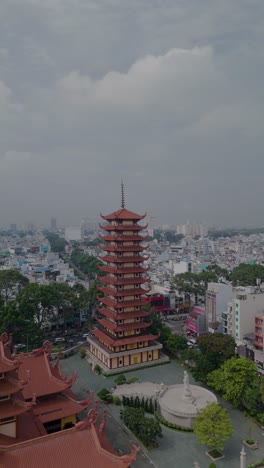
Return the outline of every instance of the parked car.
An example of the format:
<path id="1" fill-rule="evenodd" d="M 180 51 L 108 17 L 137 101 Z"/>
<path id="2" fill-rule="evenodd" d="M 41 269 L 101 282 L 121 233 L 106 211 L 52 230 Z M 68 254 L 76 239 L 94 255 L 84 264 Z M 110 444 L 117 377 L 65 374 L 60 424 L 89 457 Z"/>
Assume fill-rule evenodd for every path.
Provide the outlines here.
<path id="1" fill-rule="evenodd" d="M 63 337 L 58 337 L 56 338 L 55 339 L 55 343 L 60 343 L 65 342 L 65 338 Z"/>

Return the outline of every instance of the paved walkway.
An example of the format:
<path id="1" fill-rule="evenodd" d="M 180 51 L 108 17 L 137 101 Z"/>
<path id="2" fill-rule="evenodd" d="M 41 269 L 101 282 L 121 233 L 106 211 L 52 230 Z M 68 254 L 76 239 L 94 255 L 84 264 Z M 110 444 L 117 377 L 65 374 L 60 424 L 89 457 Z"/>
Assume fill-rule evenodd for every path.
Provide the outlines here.
<path id="1" fill-rule="evenodd" d="M 159 448 L 147 453 L 156 468 L 193 468 L 194 461 L 199 462 L 200 468 L 207 468 L 211 460 L 205 455 L 206 447 L 198 444 L 194 434 L 177 432 L 164 427 L 163 430 L 163 438 L 161 439 Z M 72 389 L 79 398 L 83 398 L 86 394 L 88 389 L 93 389 L 95 393 L 104 387 L 109 389 L 113 388 L 115 376 L 109 377 L 98 376 L 93 373 L 86 360 L 82 360 L 79 355 L 75 355 L 62 361 L 61 364 L 62 370 L 67 373 L 71 373 L 74 369 L 78 371 L 78 378 Z M 224 452 L 225 458 L 217 462 L 217 468 L 239 468 L 239 455 L 242 445 L 242 440 L 249 436 L 249 431 L 250 421 L 240 412 L 224 401 L 220 400 L 220 403 L 227 408 L 230 417 L 234 428 L 234 434 L 226 443 Z M 182 383 L 184 368 L 175 362 L 162 366 L 144 369 L 129 373 L 127 377 L 137 376 L 141 382 L 148 382 L 163 383 L 167 385 Z M 107 408 L 112 412 L 107 425 L 107 432 L 111 441 L 116 449 L 120 448 L 125 453 L 130 452 L 133 441 L 131 435 L 125 433 L 119 418 L 120 407 L 112 405 Z M 253 424 L 251 429 L 252 437 L 259 441 L 259 449 L 254 451 L 246 448 L 247 456 L 247 464 L 254 461 L 257 461 L 264 457 L 264 440 L 263 431 Z M 141 453 L 133 466 L 137 468 L 153 467 L 142 453 Z M 190 384 L 195 382 L 190 375 Z"/>

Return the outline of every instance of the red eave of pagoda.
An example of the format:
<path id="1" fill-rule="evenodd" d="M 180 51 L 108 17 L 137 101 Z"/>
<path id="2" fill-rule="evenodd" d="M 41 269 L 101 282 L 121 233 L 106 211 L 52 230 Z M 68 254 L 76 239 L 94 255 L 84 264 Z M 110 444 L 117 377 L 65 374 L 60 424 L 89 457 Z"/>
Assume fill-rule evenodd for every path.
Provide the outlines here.
<path id="1" fill-rule="evenodd" d="M 6 344 L 11 343 L 6 333 L 4 333 L 0 335 L 0 373 L 4 373 L 17 369 L 21 363 L 22 362 L 21 357 L 17 356 L 13 358 L 8 358 L 6 355 Z"/>
<path id="2" fill-rule="evenodd" d="M 128 210 L 124 208 L 119 209 L 119 210 L 112 213 L 108 215 L 101 215 L 102 218 L 109 221 L 114 220 L 141 220 L 145 218 L 146 216 L 146 214 L 142 215 L 137 214 Z"/>
<path id="3" fill-rule="evenodd" d="M 38 416 L 40 420 L 43 424 L 54 420 L 63 418 L 77 414 L 86 409 L 92 403 L 93 395 L 86 400 L 81 401 L 77 401 L 73 398 L 69 398 L 66 394 L 62 393 L 55 395 L 51 396 L 47 399 L 40 401 L 36 405 L 33 410 L 35 416 Z"/>
<path id="4" fill-rule="evenodd" d="M 135 318 L 146 317 L 150 315 L 151 313 L 152 312 L 145 311 L 141 311 L 143 310 L 132 312 L 116 313 L 106 308 L 101 308 L 97 307 L 97 311 L 103 315 L 109 318 L 116 320 L 122 320 Z"/>
<path id="5" fill-rule="evenodd" d="M 151 334 L 145 335 L 141 335 L 129 337 L 126 337 L 122 339 L 115 339 L 110 337 L 106 334 L 100 330 L 94 328 L 93 333 L 99 340 L 108 345 L 113 347 L 120 346 L 147 341 L 152 341 L 158 338 L 158 335 L 155 336 Z"/>
<path id="6" fill-rule="evenodd" d="M 100 281 L 107 284 L 116 285 L 114 286 L 123 285 L 128 285 L 141 284 L 146 283 L 150 281 L 150 278 L 148 277 L 134 277 L 126 279 L 119 279 L 113 278 L 106 276 L 101 276 L 103 277 L 99 277 Z"/>
<path id="7" fill-rule="evenodd" d="M 100 248 L 108 252 L 141 252 L 145 250 L 148 246 L 135 245 L 133 246 L 123 246 L 118 247 L 111 245 L 99 245 Z"/>
<path id="8" fill-rule="evenodd" d="M 146 257 L 140 256 L 134 256 L 128 257 L 120 256 L 115 256 L 107 255 L 103 256 L 99 255 L 98 258 L 100 258 L 102 261 L 111 263 L 131 263 L 136 262 L 141 263 L 149 259 L 149 256 L 144 256 Z"/>
<path id="9" fill-rule="evenodd" d="M 10 398 L 10 399 L 0 403 L 0 415 L 1 419 L 3 419 L 14 416 L 13 417 L 17 416 L 26 412 L 30 409 L 32 408 L 33 403 L 27 403 L 25 402 L 21 399 L 13 397 Z"/>
<path id="10" fill-rule="evenodd" d="M 103 297 L 98 296 L 97 299 L 102 303 L 109 307 L 113 307 L 118 309 L 137 306 L 142 306 L 146 305 L 146 302 L 142 300 L 121 301 L 115 301 L 109 298 Z"/>
<path id="11" fill-rule="evenodd" d="M 79 422 L 72 428 L 60 431 L 15 444 L 13 447 L 8 448 L 1 446 L 1 466 L 7 468 L 12 468 L 16 467 L 23 468 L 47 468 L 47 466 L 59 468 L 67 468 L 72 467 L 85 468 L 92 467 L 101 468 L 105 467 L 110 468 L 126 468 L 130 467 L 136 458 L 139 448 L 134 446 L 130 454 L 119 456 L 111 446 L 105 433 L 106 412 L 100 425 L 97 429 L 98 409 L 91 409 L 85 419 Z"/>
<path id="12" fill-rule="evenodd" d="M 115 226 L 110 224 L 106 225 L 103 225 L 99 224 L 100 228 L 106 231 L 114 232 L 117 231 L 137 231 L 146 230 L 148 226 L 148 224 L 144 225 L 140 225 L 136 224 L 132 225 L 115 225 Z"/>
<path id="13" fill-rule="evenodd" d="M 132 235 L 134 236 L 128 235 L 115 234 L 113 235 L 101 235 L 99 232 L 99 238 L 105 241 L 125 242 L 133 241 L 137 241 L 141 242 L 145 240 L 149 237 L 148 235 L 144 236 L 138 235 Z"/>
<path id="14" fill-rule="evenodd" d="M 140 288 L 130 289 L 118 290 L 114 290 L 108 287 L 98 287 L 98 290 L 107 295 L 107 296 L 120 297 L 130 296 L 141 295 L 147 294 L 151 289 L 152 288 L 146 289 Z"/>
<path id="15" fill-rule="evenodd" d="M 140 266 L 130 267 L 126 267 L 120 268 L 107 265 L 99 265 L 99 269 L 104 272 L 112 274 L 120 274 L 139 273 L 143 273 L 147 272 L 150 268 L 149 266 L 144 267 Z"/>
<path id="16" fill-rule="evenodd" d="M 118 325 L 106 319 L 97 319 L 99 318 L 95 319 L 104 327 L 115 332 L 127 331 L 135 329 L 141 329 L 149 327 L 152 325 L 152 321 L 150 322 L 136 322 L 125 324 Z"/>
<path id="17" fill-rule="evenodd" d="M 7 375 L 0 381 L 0 397 L 14 394 L 22 390 L 23 389 L 23 385 L 20 381 L 16 380 L 11 377 Z"/>
<path id="18" fill-rule="evenodd" d="M 22 392 L 25 399 L 31 399 L 34 393 L 36 397 L 54 394 L 61 392 L 69 388 L 74 382 L 76 378 L 75 375 L 71 378 L 68 379 L 62 375 L 60 379 L 58 374 L 54 375 L 55 371 L 51 368 L 50 361 L 51 344 L 49 342 L 45 342 L 42 348 L 35 350 L 28 354 L 24 354 L 23 358 L 23 362 L 19 369 L 18 375 L 21 380 L 25 379 L 28 370 L 30 370 L 30 380 L 24 387 Z"/>

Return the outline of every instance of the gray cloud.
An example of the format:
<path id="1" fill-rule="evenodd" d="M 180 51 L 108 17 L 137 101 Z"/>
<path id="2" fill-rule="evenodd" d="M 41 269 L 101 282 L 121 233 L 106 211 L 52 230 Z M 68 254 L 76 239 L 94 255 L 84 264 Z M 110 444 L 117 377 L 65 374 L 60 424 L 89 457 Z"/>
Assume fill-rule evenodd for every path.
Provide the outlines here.
<path id="1" fill-rule="evenodd" d="M 262 224 L 262 199 L 264 192 L 260 179 L 263 169 L 263 72 L 264 6 L 262 0 L 224 0 L 216 3 L 209 0 L 190 0 L 186 2 L 171 0 L 150 0 L 146 2 L 122 0 L 45 0 L 1 0 L 0 9 L 0 199 L 1 224 L 32 219 L 38 222 L 46 222 L 55 214 L 62 223 L 77 224 L 82 216 L 95 217 L 99 211 L 117 209 L 119 202 L 119 184 L 122 176 L 126 180 L 128 204 L 131 209 L 142 211 L 149 210 L 163 222 L 184 222 L 187 218 L 209 223 L 244 224 Z"/>

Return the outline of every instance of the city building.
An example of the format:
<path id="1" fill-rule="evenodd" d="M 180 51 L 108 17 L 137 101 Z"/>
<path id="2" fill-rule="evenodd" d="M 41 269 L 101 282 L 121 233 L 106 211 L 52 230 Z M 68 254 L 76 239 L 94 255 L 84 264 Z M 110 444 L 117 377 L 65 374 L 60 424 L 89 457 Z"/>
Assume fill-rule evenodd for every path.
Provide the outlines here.
<path id="1" fill-rule="evenodd" d="M 51 218 L 51 222 L 50 225 L 51 231 L 56 231 L 57 229 L 57 223 L 56 218 L 52 217 L 54 218 Z"/>
<path id="2" fill-rule="evenodd" d="M 80 227 L 66 227 L 65 230 L 65 239 L 70 242 L 73 241 L 79 241 L 83 240 L 83 235 L 82 228 Z"/>
<path id="3" fill-rule="evenodd" d="M 228 284 L 218 283 L 214 283 L 208 283 L 206 294 L 206 310 L 207 330 L 210 332 L 218 331 L 222 331 L 221 327 L 222 325 L 223 316 L 226 312 L 227 304 L 233 297 L 233 290 L 232 285 Z"/>
<path id="4" fill-rule="evenodd" d="M 181 234 L 185 236 L 196 236 L 207 237 L 208 233 L 208 230 L 206 226 L 201 224 L 192 224 L 186 223 L 188 224 L 178 225 L 176 228 L 176 232 L 177 234 Z"/>
<path id="5" fill-rule="evenodd" d="M 193 309 L 188 315 L 185 322 L 185 326 L 187 330 L 188 331 L 192 334 L 198 336 L 199 336 L 206 333 L 207 332 L 206 321 L 206 316 L 205 309 L 204 309 L 200 307 L 194 306 Z"/>
<path id="6" fill-rule="evenodd" d="M 256 349 L 259 350 L 263 351 L 264 335 L 264 314 L 262 315 L 256 315 L 255 318 L 255 333 L 254 344 Z"/>
<path id="7" fill-rule="evenodd" d="M 123 198 L 121 209 L 106 216 L 101 215 L 106 223 L 100 226 L 108 234 L 100 236 L 104 243 L 101 247 L 107 254 L 99 257 L 105 264 L 99 268 L 107 276 L 101 276 L 100 280 L 105 285 L 98 288 L 104 296 L 98 298 L 101 304 L 97 309 L 99 315 L 97 319 L 99 327 L 93 330 L 94 336 L 88 338 L 90 357 L 107 371 L 143 364 L 147 365 L 159 359 L 162 345 L 156 341 L 158 337 L 148 332 L 151 322 L 146 320 L 151 312 L 146 309 L 145 295 L 149 290 L 144 289 L 144 284 L 149 283 L 149 278 L 145 275 L 149 268 L 143 265 L 147 258 L 142 254 L 146 248 L 142 243 L 147 238 L 140 234 L 147 227 L 138 223 L 145 218 L 124 208 Z"/>
<path id="8" fill-rule="evenodd" d="M 261 318 L 255 319 L 256 316 L 261 317 L 264 312 L 264 293 L 257 287 L 246 287 L 244 288 L 240 288 L 235 291 L 233 299 L 228 303 L 227 310 L 224 321 L 225 321 L 225 325 L 223 328 L 223 332 L 234 337 L 237 342 L 243 341 L 246 337 L 254 336 L 256 329 L 260 330 L 261 325 L 259 323 Z M 259 337 L 257 331 L 257 337 Z"/>

